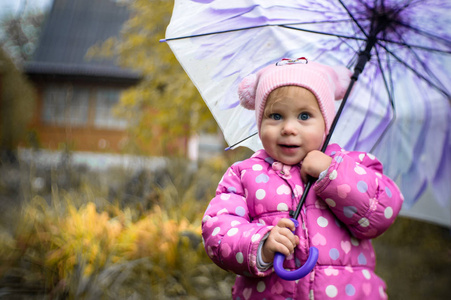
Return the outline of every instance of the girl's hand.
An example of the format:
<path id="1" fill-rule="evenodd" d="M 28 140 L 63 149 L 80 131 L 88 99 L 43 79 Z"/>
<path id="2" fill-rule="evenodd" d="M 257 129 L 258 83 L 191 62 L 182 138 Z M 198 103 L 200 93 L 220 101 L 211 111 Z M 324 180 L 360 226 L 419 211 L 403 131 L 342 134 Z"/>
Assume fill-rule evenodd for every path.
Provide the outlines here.
<path id="1" fill-rule="evenodd" d="M 299 237 L 291 232 L 295 230 L 295 226 L 292 220 L 285 218 L 281 218 L 277 224 L 271 231 L 262 248 L 262 257 L 263 261 L 268 263 L 274 260 L 275 252 L 279 252 L 287 256 L 293 253 L 295 248 L 299 243 Z"/>
<path id="2" fill-rule="evenodd" d="M 301 177 L 304 182 L 307 182 L 308 175 L 314 178 L 318 178 L 321 172 L 325 171 L 330 165 L 332 161 L 331 157 L 318 150 L 313 150 L 306 155 L 302 163 L 301 172 Z"/>

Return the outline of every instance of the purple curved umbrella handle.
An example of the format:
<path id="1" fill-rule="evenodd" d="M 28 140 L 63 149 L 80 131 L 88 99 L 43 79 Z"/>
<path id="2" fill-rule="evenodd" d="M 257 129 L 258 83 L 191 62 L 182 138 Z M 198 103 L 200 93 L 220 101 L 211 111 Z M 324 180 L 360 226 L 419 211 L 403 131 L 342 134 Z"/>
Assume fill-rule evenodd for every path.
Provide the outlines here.
<path id="1" fill-rule="evenodd" d="M 281 278 L 285 280 L 293 281 L 304 277 L 312 271 L 317 262 L 319 253 L 317 248 L 312 246 L 309 250 L 309 256 L 305 264 L 298 269 L 292 271 L 288 271 L 283 268 L 283 264 L 285 259 L 285 256 L 279 252 L 275 253 L 274 262 L 274 268 L 277 275 Z M 294 219 L 290 219 L 294 222 L 296 228 L 299 224 L 298 221 Z"/>
<path id="2" fill-rule="evenodd" d="M 305 264 L 298 269 L 293 271 L 288 271 L 283 268 L 283 264 L 285 259 L 284 255 L 280 253 L 276 253 L 274 259 L 274 268 L 277 275 L 281 278 L 285 280 L 293 281 L 304 277 L 311 272 L 315 265 L 318 259 L 318 249 L 312 246 L 310 249 L 310 253 L 308 258 Z"/>

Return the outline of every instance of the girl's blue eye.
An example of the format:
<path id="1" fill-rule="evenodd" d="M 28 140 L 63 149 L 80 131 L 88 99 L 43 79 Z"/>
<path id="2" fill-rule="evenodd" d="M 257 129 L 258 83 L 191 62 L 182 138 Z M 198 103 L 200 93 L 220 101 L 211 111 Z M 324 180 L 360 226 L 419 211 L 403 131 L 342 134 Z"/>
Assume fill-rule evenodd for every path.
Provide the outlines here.
<path id="1" fill-rule="evenodd" d="M 276 114 L 271 114 L 270 117 L 271 118 L 274 120 L 281 120 L 282 118 L 283 117 L 279 114 L 275 113 Z"/>
<path id="2" fill-rule="evenodd" d="M 309 119 L 310 117 L 311 116 L 307 113 L 301 113 L 298 118 L 299 118 L 299 119 L 304 121 Z"/>

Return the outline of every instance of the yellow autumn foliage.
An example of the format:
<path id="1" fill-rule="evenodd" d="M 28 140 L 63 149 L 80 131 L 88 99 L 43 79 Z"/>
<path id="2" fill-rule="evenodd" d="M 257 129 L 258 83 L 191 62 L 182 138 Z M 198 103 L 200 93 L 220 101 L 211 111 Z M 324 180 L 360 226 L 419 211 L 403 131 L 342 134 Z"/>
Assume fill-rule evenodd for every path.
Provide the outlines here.
<path id="1" fill-rule="evenodd" d="M 131 13 L 131 17 L 124 25 L 119 36 L 109 38 L 101 44 L 96 44 L 88 50 L 87 58 L 100 57 L 110 57 L 114 54 L 118 56 L 118 61 L 122 66 L 141 71 L 143 78 L 139 84 L 123 93 L 119 104 L 115 112 L 123 118 L 129 120 L 130 143 L 134 142 L 142 150 L 151 149 L 158 154 L 186 154 L 180 145 L 174 142 L 185 139 L 199 132 L 217 132 L 217 126 L 209 110 L 195 87 L 177 60 L 167 44 L 158 42 L 164 37 L 172 12 L 174 1 L 162 0 L 136 0 L 126 3 Z"/>
<path id="2" fill-rule="evenodd" d="M 150 193 L 130 200 L 110 195 L 106 187 L 97 185 L 90 177 L 80 181 L 80 186 L 66 190 L 52 183 L 50 193 L 45 196 L 30 193 L 32 198 L 25 201 L 14 217 L 10 214 L 14 221 L 10 228 L 5 227 L 9 223 L 0 221 L 0 288 L 2 293 L 17 292 L 14 285 L 2 287 L 2 279 L 20 278 L 21 285 L 36 292 L 37 286 L 44 295 L 56 295 L 70 299 L 92 299 L 100 295 L 106 299 L 147 299 L 148 294 L 158 299 L 173 299 L 190 295 L 187 299 L 228 299 L 233 276 L 215 266 L 207 256 L 203 247 L 201 233 L 201 218 L 209 199 L 228 164 L 226 160 L 218 158 L 202 164 L 194 174 L 183 160 L 171 160 L 170 165 L 156 177 L 143 177 L 145 183 L 153 186 Z M 115 176 L 128 176 L 119 171 Z M 115 187 L 120 185 L 113 179 Z"/>
<path id="3" fill-rule="evenodd" d="M 136 222 L 132 221 L 130 210 L 126 209 L 122 210 L 113 205 L 100 211 L 92 201 L 78 207 L 69 201 L 63 205 L 59 204 L 52 207 L 44 204 L 42 199 L 37 198 L 24 208 L 24 217 L 17 241 L 23 241 L 22 245 L 30 252 L 31 257 L 40 252 L 45 252 L 43 263 L 45 267 L 57 274 L 58 278 L 67 278 L 78 264 L 83 262 L 85 276 L 89 276 L 95 270 L 111 264 L 143 258 L 148 258 L 156 267 L 154 271 L 159 272 L 175 268 L 177 264 L 182 263 L 180 252 L 187 249 L 184 235 L 187 233 L 197 236 L 200 241 L 200 223 L 193 224 L 183 217 L 179 220 L 171 219 L 167 212 L 156 206 Z M 63 210 L 55 214 L 55 206 Z M 40 257 L 34 257 L 37 262 Z"/>

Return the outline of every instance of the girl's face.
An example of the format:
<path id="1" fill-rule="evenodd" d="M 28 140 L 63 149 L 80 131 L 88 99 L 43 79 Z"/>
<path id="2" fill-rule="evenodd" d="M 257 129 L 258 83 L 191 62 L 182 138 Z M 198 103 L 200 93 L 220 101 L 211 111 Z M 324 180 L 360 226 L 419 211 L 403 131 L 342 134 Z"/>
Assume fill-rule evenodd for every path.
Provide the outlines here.
<path id="1" fill-rule="evenodd" d="M 267 100 L 261 124 L 260 135 L 263 145 L 267 153 L 274 159 L 288 165 L 294 165 L 302 161 L 309 152 L 313 150 L 319 150 L 325 137 L 325 123 L 315 96 L 308 90 L 304 88 L 296 86 L 285 86 L 276 89 L 270 93 Z"/>

